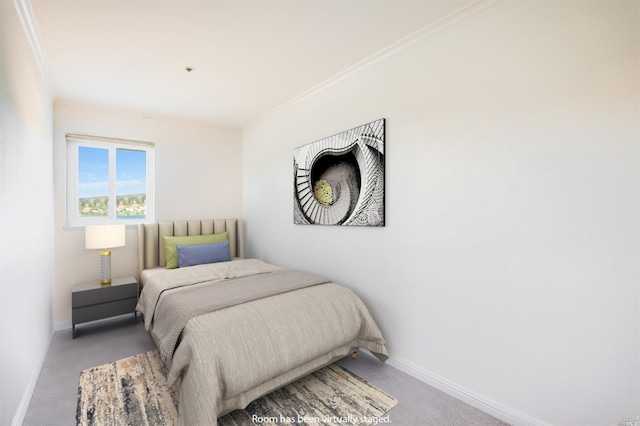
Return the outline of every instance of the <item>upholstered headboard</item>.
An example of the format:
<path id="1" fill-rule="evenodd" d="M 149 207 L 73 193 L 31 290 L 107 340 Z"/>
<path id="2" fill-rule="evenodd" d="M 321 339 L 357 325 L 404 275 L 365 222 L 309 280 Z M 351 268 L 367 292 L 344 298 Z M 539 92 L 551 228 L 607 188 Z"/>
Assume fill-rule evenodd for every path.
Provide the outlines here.
<path id="1" fill-rule="evenodd" d="M 230 219 L 193 220 L 175 221 L 163 221 L 138 224 L 138 280 L 143 270 L 158 267 L 164 267 L 166 263 L 163 240 L 163 236 L 205 235 L 227 231 L 229 236 L 231 258 L 243 256 L 242 243 L 242 228 L 241 219 Z"/>

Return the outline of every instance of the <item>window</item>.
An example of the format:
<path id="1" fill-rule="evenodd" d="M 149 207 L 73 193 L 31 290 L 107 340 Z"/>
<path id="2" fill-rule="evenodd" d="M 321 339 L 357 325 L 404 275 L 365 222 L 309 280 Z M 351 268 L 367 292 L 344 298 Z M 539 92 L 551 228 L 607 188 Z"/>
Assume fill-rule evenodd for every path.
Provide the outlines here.
<path id="1" fill-rule="evenodd" d="M 154 216 L 153 177 L 153 143 L 74 134 L 67 134 L 67 227 L 77 227 L 94 224 L 114 223 L 133 224 L 143 221 L 152 221 Z"/>

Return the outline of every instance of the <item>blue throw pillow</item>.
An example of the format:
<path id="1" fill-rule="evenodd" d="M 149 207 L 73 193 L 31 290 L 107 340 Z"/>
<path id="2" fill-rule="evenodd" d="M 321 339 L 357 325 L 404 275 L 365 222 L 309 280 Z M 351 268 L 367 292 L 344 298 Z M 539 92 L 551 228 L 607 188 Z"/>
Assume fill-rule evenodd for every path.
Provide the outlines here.
<path id="1" fill-rule="evenodd" d="M 229 241 L 223 241 L 225 242 L 218 243 L 194 245 L 176 245 L 177 250 L 179 267 L 184 267 L 217 262 L 230 261 Z"/>

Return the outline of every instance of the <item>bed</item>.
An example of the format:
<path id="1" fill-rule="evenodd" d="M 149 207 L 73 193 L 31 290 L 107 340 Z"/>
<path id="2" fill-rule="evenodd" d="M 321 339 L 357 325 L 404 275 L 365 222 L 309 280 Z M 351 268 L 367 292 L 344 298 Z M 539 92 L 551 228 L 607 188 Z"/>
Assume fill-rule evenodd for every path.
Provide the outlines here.
<path id="1" fill-rule="evenodd" d="M 138 277 L 142 288 L 137 310 L 143 314 L 146 329 L 151 334 L 168 369 L 168 383 L 177 387 L 180 423 L 184 425 L 217 425 L 217 418 L 233 410 L 245 408 L 250 402 L 362 348 L 366 349 L 384 362 L 387 358 L 387 350 L 381 333 L 362 301 L 347 287 L 331 282 L 324 277 L 271 264 L 258 259 L 244 259 L 242 243 L 242 224 L 240 218 L 143 223 L 138 226 Z M 228 250 L 221 261 L 193 263 L 187 255 L 197 251 L 210 253 L 214 246 L 217 252 Z M 215 237 L 221 237 L 223 242 L 205 243 Z M 179 263 L 176 268 L 174 251 L 178 251 Z M 189 248 L 182 244 L 189 240 Z"/>

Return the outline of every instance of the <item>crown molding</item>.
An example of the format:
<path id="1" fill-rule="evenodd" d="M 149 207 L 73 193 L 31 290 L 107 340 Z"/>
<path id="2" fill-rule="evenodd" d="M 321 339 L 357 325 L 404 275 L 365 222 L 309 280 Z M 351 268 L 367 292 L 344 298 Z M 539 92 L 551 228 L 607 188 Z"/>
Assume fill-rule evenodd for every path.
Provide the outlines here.
<path id="1" fill-rule="evenodd" d="M 68 98 L 57 97 L 54 102 L 54 109 L 75 108 L 88 109 L 116 114 L 126 115 L 130 117 L 136 117 L 143 120 L 152 120 L 162 122 L 171 122 L 176 124 L 209 128 L 221 131 L 234 132 L 239 132 L 241 128 L 212 121 L 200 120 L 176 115 L 156 113 L 149 113 L 148 111 L 132 109 L 127 109 L 115 106 L 111 106 L 76 100 Z"/>
<path id="2" fill-rule="evenodd" d="M 51 79 L 45 52 L 41 40 L 36 20 L 31 5 L 30 0 L 13 0 L 14 6 L 21 23 L 25 35 L 31 48 L 33 55 L 42 78 L 47 88 L 51 89 Z"/>
<path id="3" fill-rule="evenodd" d="M 283 104 L 243 125 L 241 129 L 246 129 L 275 115 L 307 99 L 349 77 L 377 63 L 402 51 L 425 39 L 435 35 L 456 24 L 489 9 L 505 0 L 476 0 L 427 25 L 370 56 L 288 101 Z"/>

